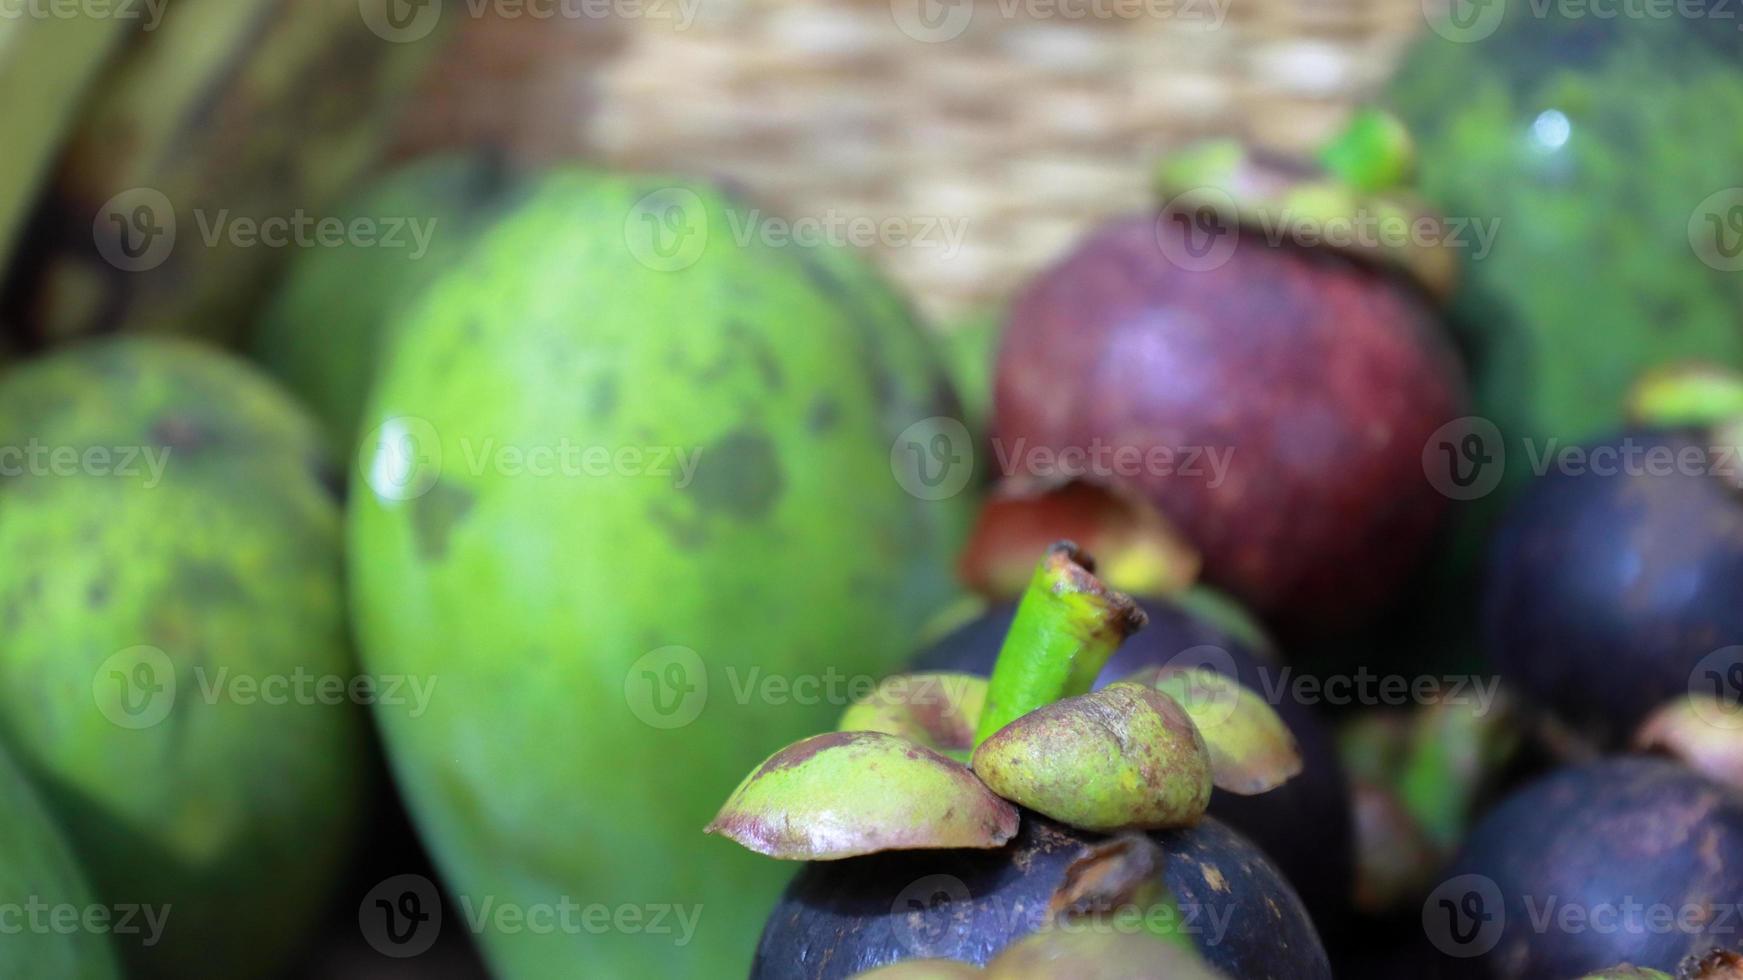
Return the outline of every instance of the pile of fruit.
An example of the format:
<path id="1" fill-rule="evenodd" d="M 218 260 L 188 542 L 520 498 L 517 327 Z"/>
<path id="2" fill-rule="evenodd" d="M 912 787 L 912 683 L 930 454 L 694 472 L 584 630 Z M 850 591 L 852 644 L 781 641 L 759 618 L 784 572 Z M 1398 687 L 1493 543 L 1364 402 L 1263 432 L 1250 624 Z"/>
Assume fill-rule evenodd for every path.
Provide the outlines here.
<path id="1" fill-rule="evenodd" d="M 707 179 L 517 165 L 497 146 L 387 163 L 384 136 L 442 42 L 339 0 L 173 0 L 127 16 L 0 19 L 0 356 L 0 977 L 362 976 L 404 958 L 436 975 L 959 978 L 1743 977 L 1743 743 L 1743 200 L 1739 47 L 1712 23 L 1514 12 L 1499 22 L 1439 21 L 1388 94 L 1308 160 L 1215 140 L 1157 160 L 1153 209 L 1106 220 L 1009 299 L 985 340 L 942 348 L 864 255 L 740 230 L 765 210 Z"/>

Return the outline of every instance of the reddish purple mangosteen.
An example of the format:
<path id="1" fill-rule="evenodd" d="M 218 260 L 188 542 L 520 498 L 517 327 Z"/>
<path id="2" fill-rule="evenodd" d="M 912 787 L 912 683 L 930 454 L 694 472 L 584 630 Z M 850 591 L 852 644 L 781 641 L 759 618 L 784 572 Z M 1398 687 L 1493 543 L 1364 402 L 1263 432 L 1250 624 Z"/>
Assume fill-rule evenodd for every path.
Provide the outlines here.
<path id="1" fill-rule="evenodd" d="M 1317 631 L 1354 624 L 1383 604 L 1422 557 L 1448 500 L 1425 475 L 1424 453 L 1436 431 L 1466 413 L 1464 370 L 1441 325 L 1441 300 L 1452 283 L 1449 249 L 1391 243 L 1361 229 L 1400 229 L 1431 220 L 1409 198 L 1218 144 L 1195 152 L 1164 170 L 1165 208 L 1107 222 L 1027 286 L 1011 308 L 997 360 L 992 437 L 1001 478 L 1018 481 L 1080 476 L 1140 489 L 1202 554 L 1205 578 L 1285 628 Z"/>

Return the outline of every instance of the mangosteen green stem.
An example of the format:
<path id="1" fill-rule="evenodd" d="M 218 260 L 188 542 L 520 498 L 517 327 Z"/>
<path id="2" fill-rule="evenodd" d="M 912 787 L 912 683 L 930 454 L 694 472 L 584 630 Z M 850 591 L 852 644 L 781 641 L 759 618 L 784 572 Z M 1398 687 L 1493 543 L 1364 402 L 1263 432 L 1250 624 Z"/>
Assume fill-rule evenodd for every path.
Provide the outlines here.
<path id="1" fill-rule="evenodd" d="M 1415 153 L 1412 140 L 1401 121 L 1385 112 L 1371 108 L 1357 111 L 1341 132 L 1322 148 L 1319 154 L 1319 162 L 1326 170 L 1351 186 L 1364 191 L 1384 191 L 1402 186 L 1411 179 L 1415 165 Z"/>
<path id="2" fill-rule="evenodd" d="M 1130 597 L 1109 589 L 1093 575 L 1093 561 L 1069 541 L 1052 545 L 1023 594 L 990 679 L 986 704 L 974 737 L 976 746 L 1017 718 L 1062 698 L 1087 693 L 1115 648 L 1147 621 L 1143 612 Z"/>

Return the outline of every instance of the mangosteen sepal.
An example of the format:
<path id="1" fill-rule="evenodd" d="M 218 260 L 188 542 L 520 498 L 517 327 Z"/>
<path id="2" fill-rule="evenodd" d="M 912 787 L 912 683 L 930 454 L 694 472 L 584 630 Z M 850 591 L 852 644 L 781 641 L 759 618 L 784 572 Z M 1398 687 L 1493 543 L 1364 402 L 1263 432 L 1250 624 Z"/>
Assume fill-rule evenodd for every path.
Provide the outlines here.
<path id="1" fill-rule="evenodd" d="M 909 740 L 878 732 L 830 732 L 804 739 L 777 752 L 744 779 L 705 831 L 726 837 L 755 852 L 782 860 L 830 860 L 891 850 L 998 847 L 1012 838 L 1018 830 L 1018 810 L 993 793 L 965 766 Z"/>
<path id="2" fill-rule="evenodd" d="M 1394 161 L 1357 161 L 1372 134 L 1339 137 L 1318 163 L 1287 158 L 1226 139 L 1197 144 L 1168 157 L 1157 170 L 1154 185 L 1166 213 L 1192 214 L 1208 208 L 1227 226 L 1259 232 L 1270 238 L 1281 232 L 1286 241 L 1333 249 L 1362 261 L 1402 272 L 1443 305 L 1450 300 L 1458 284 L 1459 259 L 1445 234 L 1426 241 L 1417 231 L 1423 223 L 1439 224 L 1441 219 L 1422 198 L 1389 180 L 1402 180 L 1409 168 Z M 1399 230 L 1400 234 L 1355 235 L 1358 223 Z M 1374 127 L 1360 116 L 1352 125 L 1356 130 Z M 1349 236 L 1328 234 L 1339 225 L 1351 229 Z"/>

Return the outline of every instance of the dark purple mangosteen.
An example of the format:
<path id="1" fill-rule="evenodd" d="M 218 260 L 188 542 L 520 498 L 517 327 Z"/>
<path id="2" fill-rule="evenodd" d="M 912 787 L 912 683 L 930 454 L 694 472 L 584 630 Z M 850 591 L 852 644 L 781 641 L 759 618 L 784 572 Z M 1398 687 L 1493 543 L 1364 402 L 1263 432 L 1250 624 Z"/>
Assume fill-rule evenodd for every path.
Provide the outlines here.
<path id="1" fill-rule="evenodd" d="M 1613 745 L 1661 703 L 1691 690 L 1737 697 L 1743 689 L 1743 565 L 1743 494 L 1723 475 L 1724 460 L 1696 430 L 1636 429 L 1581 447 L 1575 456 L 1551 458 L 1549 470 L 1530 484 L 1513 503 L 1491 545 L 1485 587 L 1484 625 L 1492 658 L 1503 676 L 1563 718 Z"/>
<path id="2" fill-rule="evenodd" d="M 1323 928 L 1331 929 L 1348 914 L 1353 876 L 1353 834 L 1349 792 L 1333 736 L 1312 706 L 1292 698 L 1287 673 L 1254 653 L 1251 645 L 1177 603 L 1142 598 L 1138 602 L 1150 619 L 1147 626 L 1127 639 L 1112 656 L 1096 681 L 1098 688 L 1148 667 L 1162 666 L 1183 659 L 1230 674 L 1269 701 L 1293 733 L 1305 764 L 1302 775 L 1267 793 L 1246 797 L 1220 791 L 1212 795 L 1209 813 L 1254 840 L 1283 870 Z M 951 670 L 984 675 L 990 673 L 1015 613 L 1015 604 L 1005 602 L 953 632 L 915 658 L 914 670 Z"/>
<path id="3" fill-rule="evenodd" d="M 1423 909 L 1423 924 L 1451 975 L 1513 980 L 1577 977 L 1622 963 L 1674 973 L 1686 958 L 1743 942 L 1743 795 L 1670 760 L 1621 756 L 1555 772 L 1504 800 L 1476 826 L 1441 886 L 1431 893 Z"/>
<path id="4" fill-rule="evenodd" d="M 1072 865 L 1100 838 L 1024 812 L 1020 834 L 1001 849 L 989 851 L 891 852 L 806 865 L 789 887 L 765 927 L 751 972 L 752 980 L 835 980 L 893 962 L 932 957 L 984 964 L 1009 943 L 1043 926 Z M 1252 843 L 1221 823 L 1207 819 L 1192 828 L 1150 834 L 1163 852 L 1161 875 L 1178 911 L 1177 922 L 1209 964 L 1240 980 L 1328 980 L 1333 974 L 1309 915 L 1284 877 Z"/>

